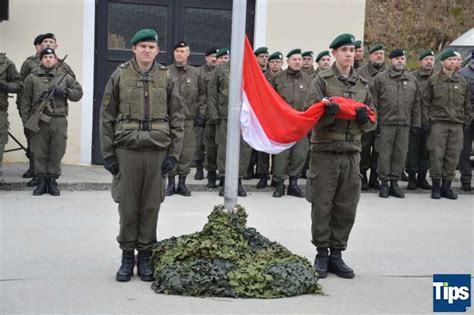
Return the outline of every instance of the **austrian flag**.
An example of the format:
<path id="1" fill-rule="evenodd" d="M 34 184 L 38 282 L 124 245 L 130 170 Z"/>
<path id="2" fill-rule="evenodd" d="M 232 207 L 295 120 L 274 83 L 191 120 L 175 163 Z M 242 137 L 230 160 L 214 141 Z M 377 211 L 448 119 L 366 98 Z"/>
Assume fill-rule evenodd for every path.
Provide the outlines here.
<path id="1" fill-rule="evenodd" d="M 306 111 L 300 112 L 294 109 L 277 93 L 266 79 L 257 62 L 249 42 L 246 37 L 244 53 L 242 107 L 240 119 L 242 136 L 247 143 L 256 150 L 274 154 L 279 153 L 289 148 L 297 141 L 308 134 L 324 113 L 324 104 L 330 101 L 339 104 L 340 110 L 336 117 L 345 120 L 355 120 L 355 109 L 366 105 L 344 97 L 333 97 L 311 105 Z M 369 108 L 369 117 L 373 122 L 375 119 L 375 113 Z"/>

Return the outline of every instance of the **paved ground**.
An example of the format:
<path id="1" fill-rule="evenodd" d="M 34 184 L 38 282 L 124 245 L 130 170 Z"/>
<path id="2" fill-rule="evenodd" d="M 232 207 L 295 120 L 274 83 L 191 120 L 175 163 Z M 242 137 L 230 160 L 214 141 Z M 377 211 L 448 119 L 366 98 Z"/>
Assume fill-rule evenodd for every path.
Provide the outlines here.
<path id="1" fill-rule="evenodd" d="M 238 314 L 391 313 L 432 313 L 432 273 L 473 273 L 473 195 L 461 195 L 458 201 L 431 200 L 427 194 L 409 194 L 405 200 L 382 200 L 373 193 L 362 194 L 357 218 L 345 257 L 356 273 L 356 279 L 344 280 L 331 275 L 321 281 L 326 296 L 308 296 L 271 300 L 197 298 L 160 295 L 151 290 L 149 283 L 141 282 L 136 276 L 130 283 L 118 283 L 113 279 L 121 256 L 115 240 L 118 226 L 118 213 L 108 191 L 63 191 L 61 197 L 44 196 L 33 197 L 30 191 L 26 189 L 18 191 L 0 191 L 0 314 L 115 314 L 119 313 Z M 314 250 L 310 242 L 310 207 L 306 201 L 292 197 L 272 198 L 270 193 L 250 192 L 249 197 L 238 200 L 249 212 L 249 225 L 255 227 L 264 235 L 287 246 L 292 251 L 313 260 Z M 215 193 L 194 191 L 192 198 L 177 196 L 167 198 L 160 213 L 158 239 L 200 230 L 213 206 L 223 201 Z"/>

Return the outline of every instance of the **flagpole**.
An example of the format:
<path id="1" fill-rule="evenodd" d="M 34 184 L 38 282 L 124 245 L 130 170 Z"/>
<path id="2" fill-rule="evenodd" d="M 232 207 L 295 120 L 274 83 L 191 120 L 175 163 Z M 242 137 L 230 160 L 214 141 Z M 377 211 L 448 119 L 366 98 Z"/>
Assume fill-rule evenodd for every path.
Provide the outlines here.
<path id="1" fill-rule="evenodd" d="M 230 72 L 227 132 L 226 159 L 224 205 L 230 212 L 234 209 L 237 203 L 237 190 L 239 167 L 240 139 L 240 116 L 242 100 L 242 76 L 245 32 L 247 0 L 233 0 L 232 17 L 231 49 Z"/>

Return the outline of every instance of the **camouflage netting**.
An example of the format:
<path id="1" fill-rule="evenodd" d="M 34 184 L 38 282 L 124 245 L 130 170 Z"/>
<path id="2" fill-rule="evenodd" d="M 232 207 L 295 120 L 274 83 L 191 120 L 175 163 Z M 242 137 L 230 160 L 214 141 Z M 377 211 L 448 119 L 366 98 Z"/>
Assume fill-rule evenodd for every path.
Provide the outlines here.
<path id="1" fill-rule="evenodd" d="M 221 206 L 216 206 L 208 218 L 208 222 L 200 232 L 167 239 L 159 242 L 153 250 L 153 258 L 155 282 L 151 286 L 158 293 L 198 296 L 233 297 L 250 298 L 275 298 L 292 296 L 304 294 L 323 294 L 322 290 L 317 281 L 319 276 L 307 259 L 293 254 L 287 249 L 276 242 L 272 242 L 252 228 L 245 227 L 247 215 L 243 207 L 237 206 L 237 212 L 231 214 Z"/>

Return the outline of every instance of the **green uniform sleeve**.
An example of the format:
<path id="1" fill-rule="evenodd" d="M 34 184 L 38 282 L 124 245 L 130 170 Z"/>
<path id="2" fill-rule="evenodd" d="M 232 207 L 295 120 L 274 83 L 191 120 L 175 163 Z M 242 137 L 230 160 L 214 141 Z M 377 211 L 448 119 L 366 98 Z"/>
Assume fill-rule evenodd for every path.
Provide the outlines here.
<path id="1" fill-rule="evenodd" d="M 24 83 L 24 87 L 20 97 L 19 104 L 20 114 L 23 124 L 24 125 L 28 120 L 30 116 L 31 108 L 33 104 L 34 93 L 33 92 L 33 80 L 31 75 L 30 75 L 25 79 Z"/>
<path id="2" fill-rule="evenodd" d="M 368 88 L 367 91 L 366 97 L 364 101 L 364 104 L 370 107 L 375 113 L 376 118 L 374 122 L 369 119 L 365 124 L 359 124 L 360 127 L 364 133 L 376 129 L 378 123 L 377 110 L 374 105 L 374 102 L 371 94 Z"/>
<path id="3" fill-rule="evenodd" d="M 23 63 L 20 70 L 20 74 L 21 80 L 26 80 L 26 78 L 31 72 L 31 66 L 29 60 L 30 59 L 26 59 Z"/>
<path id="4" fill-rule="evenodd" d="M 119 101 L 118 92 L 118 83 L 120 79 L 120 70 L 116 70 L 110 78 L 105 88 L 100 114 L 100 136 L 102 156 L 103 159 L 115 155 L 114 146 L 114 129 L 118 112 L 118 99 Z"/>
<path id="5" fill-rule="evenodd" d="M 415 81 L 417 88 L 416 94 L 415 98 L 415 101 L 412 107 L 411 127 L 417 127 L 417 128 L 421 127 L 421 93 L 419 84 Z"/>
<path id="6" fill-rule="evenodd" d="M 199 73 L 198 80 L 198 97 L 197 106 L 198 114 L 204 117 L 206 116 L 207 106 L 206 101 L 206 97 L 207 93 L 206 88 L 205 74 L 201 73 Z"/>
<path id="7" fill-rule="evenodd" d="M 77 80 L 75 80 L 68 72 L 67 81 L 67 88 L 68 94 L 67 96 L 68 100 L 75 102 L 79 101 L 81 99 L 83 95 L 83 91 L 81 86 Z"/>
<path id="8" fill-rule="evenodd" d="M 471 123 L 472 116 L 471 115 L 472 107 L 470 99 L 470 96 L 472 92 L 470 89 L 469 84 L 466 79 L 466 90 L 464 102 L 464 112 L 465 120 L 464 125 L 469 126 Z"/>
<path id="9" fill-rule="evenodd" d="M 17 70 L 13 62 L 8 59 L 7 60 L 8 65 L 7 68 L 6 77 L 6 81 L 8 85 L 8 93 L 17 93 L 21 91 L 22 87 L 22 81 L 20 75 Z"/>
<path id="10" fill-rule="evenodd" d="M 325 84 L 324 80 L 320 77 L 316 76 L 312 81 L 306 94 L 303 105 L 304 105 L 305 110 L 315 103 L 322 101 L 325 96 Z M 317 123 L 318 127 L 323 127 L 331 125 L 335 122 L 335 115 L 330 115 L 324 114 Z"/>
<path id="11" fill-rule="evenodd" d="M 177 161 L 180 155 L 184 137 L 184 122 L 185 122 L 183 101 L 181 97 L 177 86 L 169 76 L 168 81 L 168 112 L 169 122 L 171 137 L 171 143 L 168 149 L 168 156 L 174 157 Z"/>
<path id="12" fill-rule="evenodd" d="M 421 122 L 422 120 L 422 125 L 428 125 L 430 124 L 430 120 L 431 104 L 433 96 L 432 92 L 433 86 L 431 79 L 429 79 L 424 89 L 422 98 L 421 102 L 422 106 L 421 112 L 422 110 L 422 115 Z"/>
<path id="13" fill-rule="evenodd" d="M 209 79 L 207 87 L 207 101 L 206 99 L 207 107 L 206 116 L 210 122 L 215 121 L 219 118 L 217 108 L 217 93 L 218 95 L 217 88 L 217 74 L 218 70 L 217 68 L 214 72 L 210 73 L 211 78 Z"/>

